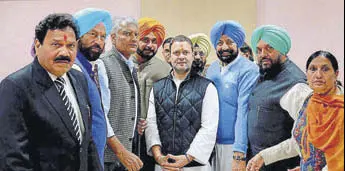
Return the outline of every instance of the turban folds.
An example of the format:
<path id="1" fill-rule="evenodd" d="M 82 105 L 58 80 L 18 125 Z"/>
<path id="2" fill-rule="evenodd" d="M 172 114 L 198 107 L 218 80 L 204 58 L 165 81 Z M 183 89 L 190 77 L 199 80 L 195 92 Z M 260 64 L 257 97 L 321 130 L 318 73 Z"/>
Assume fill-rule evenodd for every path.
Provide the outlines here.
<path id="1" fill-rule="evenodd" d="M 165 38 L 165 29 L 163 25 L 156 20 L 151 18 L 146 17 L 144 18 L 139 19 L 138 23 L 139 27 L 139 39 L 141 39 L 152 32 L 155 36 L 157 40 L 157 44 L 159 48 Z"/>
<path id="2" fill-rule="evenodd" d="M 212 45 L 213 43 L 214 48 L 216 48 L 217 44 L 223 34 L 231 38 L 236 44 L 238 48 L 242 47 L 243 44 L 245 40 L 245 32 L 242 26 L 242 25 L 235 21 L 229 21 L 220 21 L 215 24 L 212 29 L 210 34 Z"/>
<path id="3" fill-rule="evenodd" d="M 261 40 L 268 44 L 276 50 L 285 55 L 288 53 L 291 47 L 291 40 L 289 35 L 286 30 L 280 27 L 272 25 L 264 25 L 255 29 L 252 35 L 251 41 L 251 45 L 253 49 L 255 54 L 257 53 L 256 49 L 257 43 Z"/>
<path id="4" fill-rule="evenodd" d="M 202 33 L 195 33 L 197 34 L 190 35 L 189 37 L 191 40 L 194 47 L 196 43 L 200 48 L 201 48 L 203 52 L 205 52 L 207 58 L 209 56 L 211 48 L 211 45 L 208 38 L 206 34 Z"/>
<path id="5" fill-rule="evenodd" d="M 93 8 L 88 8 L 81 10 L 74 14 L 74 18 L 76 22 L 76 23 L 79 27 L 80 31 L 80 37 L 84 35 L 84 34 L 88 32 L 100 23 L 103 23 L 105 27 L 106 31 L 106 35 L 109 35 L 112 28 L 112 21 L 111 16 L 109 12 L 105 10 Z"/>

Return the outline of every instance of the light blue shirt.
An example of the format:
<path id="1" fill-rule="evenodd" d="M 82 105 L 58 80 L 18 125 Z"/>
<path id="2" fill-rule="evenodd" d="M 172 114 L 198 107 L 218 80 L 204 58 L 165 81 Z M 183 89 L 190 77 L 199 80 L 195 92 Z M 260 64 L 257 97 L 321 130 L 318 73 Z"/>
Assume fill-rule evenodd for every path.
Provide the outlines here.
<path id="1" fill-rule="evenodd" d="M 218 60 L 212 63 L 207 72 L 206 77 L 214 82 L 219 94 L 219 122 L 217 134 L 217 144 L 233 144 L 233 151 L 245 153 L 246 155 L 248 142 L 247 131 L 248 100 L 252 90 L 256 83 L 259 76 L 259 69 L 256 64 L 239 55 L 236 59 L 226 66 L 222 68 L 221 62 Z"/>

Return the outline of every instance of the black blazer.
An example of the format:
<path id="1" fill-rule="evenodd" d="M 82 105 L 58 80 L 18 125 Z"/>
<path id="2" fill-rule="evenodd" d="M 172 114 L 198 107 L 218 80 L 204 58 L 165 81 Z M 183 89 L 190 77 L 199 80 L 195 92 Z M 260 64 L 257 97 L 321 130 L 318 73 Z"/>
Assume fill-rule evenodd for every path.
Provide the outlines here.
<path id="1" fill-rule="evenodd" d="M 45 171 L 95 171 L 102 170 L 97 153 L 96 149 L 91 137 L 91 117 L 90 112 L 87 82 L 83 74 L 78 71 L 71 69 L 67 74 L 73 86 L 82 116 L 85 128 L 82 144 L 80 146 L 73 131 L 72 124 L 65 107 L 56 87 L 46 71 L 38 62 L 37 57 L 33 62 L 22 69 L 12 74 L 3 80 L 0 84 L 0 170 L 5 171 L 9 170 L 22 171 L 26 170 Z"/>

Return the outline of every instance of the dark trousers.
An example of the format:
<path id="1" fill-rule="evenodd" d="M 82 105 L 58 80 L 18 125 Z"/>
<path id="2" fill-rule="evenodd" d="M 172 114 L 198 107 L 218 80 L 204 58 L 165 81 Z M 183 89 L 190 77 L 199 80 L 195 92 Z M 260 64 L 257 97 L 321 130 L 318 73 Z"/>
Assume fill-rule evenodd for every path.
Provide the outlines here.
<path id="1" fill-rule="evenodd" d="M 154 171 L 155 169 L 155 162 L 154 158 L 148 155 L 147 156 L 147 152 L 145 136 L 144 134 L 142 137 L 141 135 L 140 142 L 141 142 L 140 145 L 141 146 L 140 151 L 140 158 L 144 164 L 143 169 L 142 167 L 141 171 Z"/>
<path id="2" fill-rule="evenodd" d="M 271 164 L 267 166 L 263 166 L 260 170 L 261 171 L 278 171 L 282 170 L 286 171 L 286 170 L 295 168 L 295 167 L 299 166 L 300 157 L 299 159 L 299 157 L 295 157 L 293 158 L 289 158 L 291 159 L 284 160 L 277 162 Z"/>
<path id="3" fill-rule="evenodd" d="M 105 162 L 104 165 L 104 171 L 127 171 L 127 169 L 122 164 L 120 161 L 117 160 L 113 162 Z M 133 154 L 138 155 L 138 152 L 140 148 L 138 148 L 140 144 L 139 142 L 138 144 L 139 139 L 140 139 L 139 135 L 136 130 L 134 137 L 133 136 L 132 149 L 132 153 L 135 153 Z"/>
<path id="4" fill-rule="evenodd" d="M 104 165 L 104 171 L 126 171 L 126 169 L 120 162 L 116 162 L 112 163 L 105 162 Z"/>
<path id="5" fill-rule="evenodd" d="M 144 165 L 141 171 L 154 171 L 155 165 L 155 161 L 153 157 L 147 155 L 147 151 L 146 144 L 145 136 L 140 136 L 140 137 L 136 135 L 134 138 L 133 142 L 141 141 L 139 142 L 141 143 L 133 143 L 133 147 L 132 145 L 133 150 L 132 152 L 137 155 L 138 151 L 140 151 L 140 156 L 139 156 Z M 107 163 L 107 161 L 104 165 L 104 171 L 125 171 L 127 170 L 120 162 L 116 161 L 113 163 Z M 140 148 L 137 147 L 140 146 Z"/>

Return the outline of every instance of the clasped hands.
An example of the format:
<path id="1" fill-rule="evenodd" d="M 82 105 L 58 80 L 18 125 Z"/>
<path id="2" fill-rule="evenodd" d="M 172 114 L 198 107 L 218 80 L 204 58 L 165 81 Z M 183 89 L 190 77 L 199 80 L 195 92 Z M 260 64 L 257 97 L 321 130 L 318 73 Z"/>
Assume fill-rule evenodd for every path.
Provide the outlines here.
<path id="1" fill-rule="evenodd" d="M 155 158 L 156 162 L 162 167 L 162 171 L 182 171 L 182 168 L 190 163 L 193 159 L 194 158 L 189 155 L 180 155 L 176 156 L 169 154 L 166 156 L 161 155 Z"/>

